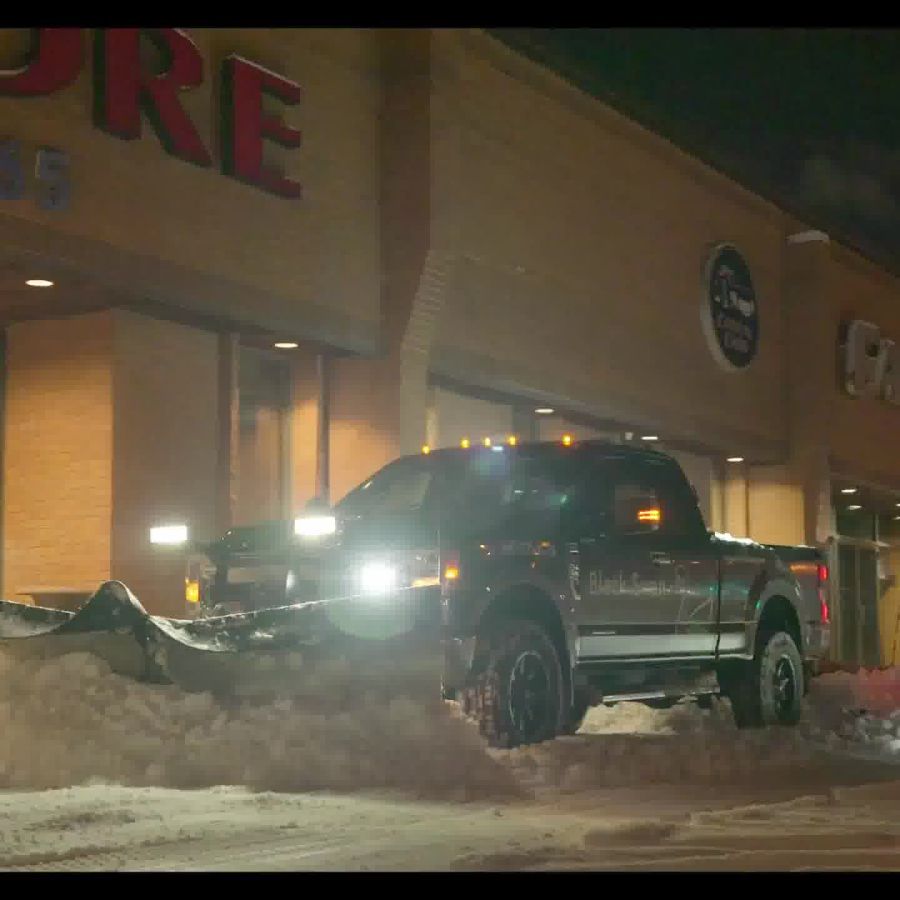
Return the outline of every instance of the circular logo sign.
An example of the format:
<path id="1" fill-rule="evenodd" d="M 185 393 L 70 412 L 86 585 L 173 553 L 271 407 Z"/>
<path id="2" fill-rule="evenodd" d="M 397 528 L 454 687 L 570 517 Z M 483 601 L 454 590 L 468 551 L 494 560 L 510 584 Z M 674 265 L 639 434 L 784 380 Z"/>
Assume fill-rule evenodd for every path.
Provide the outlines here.
<path id="1" fill-rule="evenodd" d="M 744 259 L 732 245 L 722 244 L 714 249 L 708 261 L 705 276 L 705 293 L 702 306 L 702 318 L 705 333 L 713 354 L 722 365 L 734 369 L 743 369 L 753 361 L 757 353 L 759 334 L 759 319 L 757 303 L 749 269 Z"/>

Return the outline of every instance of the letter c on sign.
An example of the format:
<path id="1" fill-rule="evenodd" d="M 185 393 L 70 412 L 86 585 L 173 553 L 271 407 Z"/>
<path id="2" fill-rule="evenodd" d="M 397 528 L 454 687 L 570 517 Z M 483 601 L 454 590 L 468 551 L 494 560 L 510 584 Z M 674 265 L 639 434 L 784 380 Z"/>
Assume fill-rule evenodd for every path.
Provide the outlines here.
<path id="1" fill-rule="evenodd" d="M 83 64 L 83 49 L 82 28 L 40 28 L 32 30 L 32 45 L 27 64 L 20 68 L 9 70 L 0 70 L 0 96 L 37 96 L 51 94 L 67 86 L 77 79 Z"/>

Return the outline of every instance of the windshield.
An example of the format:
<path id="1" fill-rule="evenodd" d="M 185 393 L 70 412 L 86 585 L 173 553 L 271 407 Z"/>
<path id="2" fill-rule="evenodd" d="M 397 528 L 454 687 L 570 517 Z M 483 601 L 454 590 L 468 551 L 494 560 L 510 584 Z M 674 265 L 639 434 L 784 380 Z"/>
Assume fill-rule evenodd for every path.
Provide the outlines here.
<path id="1" fill-rule="evenodd" d="M 337 505 L 336 510 L 344 517 L 390 516 L 418 511 L 427 504 L 434 471 L 425 457 L 413 457 L 399 460 L 390 464 L 344 497 Z"/>
<path id="2" fill-rule="evenodd" d="M 555 453 L 528 454 L 474 450 L 470 453 L 444 457 L 439 466 L 434 457 L 407 457 L 391 463 L 348 494 L 336 506 L 337 513 L 345 518 L 376 517 L 409 514 L 439 505 L 449 514 L 483 517 L 506 512 L 556 512 L 566 501 L 572 479 L 570 453 L 559 459 Z"/>

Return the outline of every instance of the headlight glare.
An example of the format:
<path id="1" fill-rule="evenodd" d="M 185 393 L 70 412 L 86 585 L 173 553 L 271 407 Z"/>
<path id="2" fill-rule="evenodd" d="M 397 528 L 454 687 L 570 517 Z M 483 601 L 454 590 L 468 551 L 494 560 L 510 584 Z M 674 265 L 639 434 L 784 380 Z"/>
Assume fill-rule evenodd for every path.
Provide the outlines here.
<path id="1" fill-rule="evenodd" d="M 294 526 L 294 531 L 297 536 L 304 538 L 312 538 L 330 535 L 335 533 L 336 529 L 336 518 L 333 516 L 326 515 L 324 516 L 306 516 L 295 519 Z"/>
<path id="2" fill-rule="evenodd" d="M 398 587 L 398 572 L 395 566 L 382 562 L 370 562 L 362 565 L 359 576 L 359 583 L 361 591 L 366 594 L 375 595 L 388 593 Z"/>

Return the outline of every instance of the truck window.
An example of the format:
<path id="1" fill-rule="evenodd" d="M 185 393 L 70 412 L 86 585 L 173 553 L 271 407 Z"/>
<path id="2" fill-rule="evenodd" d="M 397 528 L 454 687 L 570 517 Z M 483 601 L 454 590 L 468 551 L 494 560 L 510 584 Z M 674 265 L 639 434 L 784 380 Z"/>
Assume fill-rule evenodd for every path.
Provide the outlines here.
<path id="1" fill-rule="evenodd" d="M 703 532 L 704 528 L 695 497 L 688 483 L 675 463 L 666 459 L 645 459 L 632 461 L 625 467 L 616 483 L 615 504 L 616 529 L 619 534 L 659 534 L 671 537 L 689 537 Z"/>
<path id="2" fill-rule="evenodd" d="M 660 500 L 655 490 L 649 485 L 626 481 L 615 484 L 613 495 L 613 513 L 616 533 L 622 535 L 644 534 L 659 531 L 662 523 L 662 510 Z"/>
<path id="3" fill-rule="evenodd" d="M 610 490 L 612 482 L 608 463 L 585 458 L 580 465 L 574 463 L 567 466 L 561 522 L 563 535 L 566 540 L 579 540 L 585 538 L 603 538 L 611 531 L 611 505 Z"/>
<path id="4" fill-rule="evenodd" d="M 564 467 L 548 453 L 496 452 L 478 450 L 466 455 L 461 469 L 454 475 L 448 475 L 444 504 L 450 518 L 459 522 L 470 522 L 479 528 L 496 526 L 529 528 L 534 527 L 554 529 L 558 527 L 560 511 L 568 501 L 569 484 Z"/>
<path id="5" fill-rule="evenodd" d="M 426 505 L 433 476 L 433 469 L 424 458 L 415 457 L 402 459 L 389 465 L 352 491 L 336 506 L 341 514 L 349 517 L 394 515 L 419 511 Z"/>

